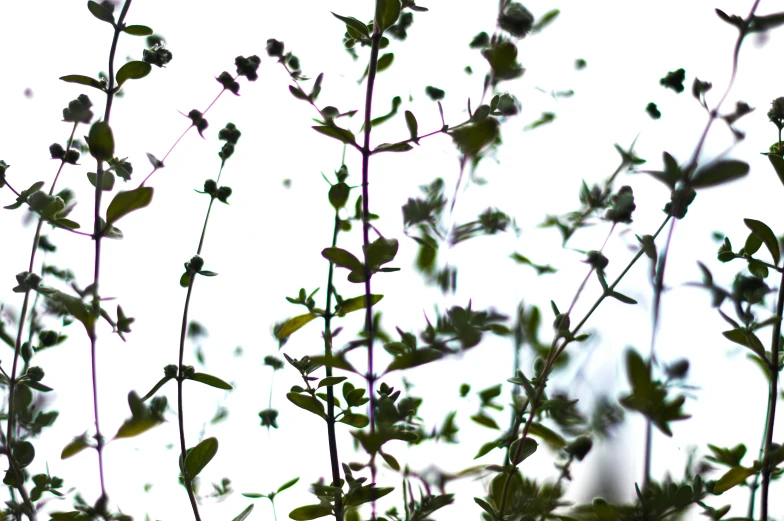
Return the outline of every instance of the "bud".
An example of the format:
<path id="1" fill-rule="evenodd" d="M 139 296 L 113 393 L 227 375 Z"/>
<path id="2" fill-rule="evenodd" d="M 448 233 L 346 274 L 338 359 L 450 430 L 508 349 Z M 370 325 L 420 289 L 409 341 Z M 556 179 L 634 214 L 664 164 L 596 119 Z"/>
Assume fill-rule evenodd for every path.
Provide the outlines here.
<path id="1" fill-rule="evenodd" d="M 523 38 L 532 30 L 534 21 L 533 15 L 523 6 L 515 1 L 507 4 L 498 18 L 498 24 L 501 28 L 517 38 Z"/>
<path id="2" fill-rule="evenodd" d="M 32 366 L 34 367 L 29 367 L 25 374 L 30 380 L 34 382 L 38 382 L 42 380 L 45 374 L 42 368 L 37 366 Z"/>
<path id="3" fill-rule="evenodd" d="M 178 370 L 177 366 L 173 364 L 169 364 L 164 367 L 164 371 L 165 377 L 170 378 L 176 378 Z"/>
<path id="4" fill-rule="evenodd" d="M 603 270 L 608 266 L 609 261 L 601 252 L 593 250 L 595 251 L 589 251 L 587 255 L 587 259 L 585 262 L 589 264 L 593 268 L 597 270 Z"/>
<path id="5" fill-rule="evenodd" d="M 580 436 L 568 444 L 564 449 L 565 452 L 581 461 L 582 461 L 592 448 L 593 443 L 590 437 L 584 436 Z"/>
<path id="6" fill-rule="evenodd" d="M 203 191 L 211 196 L 216 197 L 218 188 L 216 183 L 213 179 L 209 179 L 205 181 Z"/>
<path id="7" fill-rule="evenodd" d="M 53 346 L 57 343 L 59 339 L 59 335 L 57 332 L 50 330 L 44 330 L 39 333 L 39 341 L 42 347 L 49 347 Z"/>
<path id="8" fill-rule="evenodd" d="M 228 197 L 231 195 L 232 191 L 231 187 L 226 186 L 222 186 L 218 189 L 217 198 L 222 202 L 228 204 L 227 201 Z"/>
<path id="9" fill-rule="evenodd" d="M 203 259 L 200 256 L 196 255 L 192 257 L 190 261 L 185 264 L 186 270 L 190 272 L 197 272 L 201 271 L 204 263 Z"/>
<path id="10" fill-rule="evenodd" d="M 559 331 L 568 331 L 570 328 L 570 318 L 568 314 L 559 313 L 556 317 L 553 323 L 554 330 Z"/>
<path id="11" fill-rule="evenodd" d="M 65 151 L 61 145 L 56 142 L 49 147 L 49 151 L 52 159 L 63 159 L 65 156 Z"/>
<path id="12" fill-rule="evenodd" d="M 268 56 L 273 57 L 282 57 L 284 50 L 284 43 L 275 39 L 268 39 L 266 49 Z"/>

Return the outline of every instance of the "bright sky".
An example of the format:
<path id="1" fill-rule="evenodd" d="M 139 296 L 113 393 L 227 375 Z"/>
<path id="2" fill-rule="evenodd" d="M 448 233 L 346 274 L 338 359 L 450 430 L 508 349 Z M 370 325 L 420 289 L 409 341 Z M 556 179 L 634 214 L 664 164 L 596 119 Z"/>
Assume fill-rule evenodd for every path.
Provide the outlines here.
<path id="1" fill-rule="evenodd" d="M 300 59 L 305 75 L 325 74 L 320 101 L 345 111 L 362 108 L 364 87 L 356 85 L 366 62 L 353 62 L 340 45 L 344 27 L 329 11 L 369 20 L 371 3 L 354 0 L 259 3 L 225 0 L 218 7 L 135 0 L 127 22 L 148 25 L 166 38 L 175 60 L 143 80 L 129 82 L 111 117 L 119 155 L 134 163 L 133 188 L 150 171 L 145 152 L 162 157 L 190 121 L 178 113 L 207 107 L 220 88 L 213 78 L 225 70 L 234 73 L 234 56 L 257 54 L 263 59 L 257 83 L 241 82 L 240 98 L 226 93 L 209 112 L 206 141 L 192 131 L 149 182 L 156 192 L 151 207 L 122 220 L 123 242 L 105 242 L 102 295 L 113 296 L 136 321 L 126 344 L 104 330 L 99 342 L 101 422 L 111 435 L 128 415 L 127 391 L 146 392 L 162 375 L 163 365 L 175 363 L 184 292 L 177 282 L 197 243 L 208 198 L 194 193 L 219 169 L 217 131 L 231 120 L 244 133 L 220 181 L 232 187 L 231 205 L 214 207 L 204 253 L 205 267 L 221 274 L 196 285 L 190 316 L 207 326 L 210 336 L 202 342 L 209 372 L 237 384 L 231 394 L 191 384 L 185 394 L 188 444 L 193 446 L 220 403 L 231 411 L 228 420 L 203 431 L 221 441 L 219 453 L 202 475 L 203 492 L 228 475 L 236 492 L 222 504 L 204 500 L 203 518 L 232 518 L 250 502 L 238 492 L 267 492 L 298 475 L 302 481 L 277 501 L 282 520 L 292 508 L 312 501 L 306 486 L 329 472 L 322 422 L 287 402 L 284 392 L 299 379 L 289 366 L 275 378 L 273 403 L 280 411 L 280 429 L 267 434 L 256 414 L 267 405 L 271 371 L 260 360 L 278 350 L 269 330 L 274 322 L 301 312 L 283 298 L 325 285 L 327 265 L 319 252 L 329 244 L 332 220 L 321 172 L 329 175 L 340 166 L 342 147 L 310 130 L 315 111 L 289 94 L 287 74 L 263 51 L 268 37 L 282 40 Z M 371 163 L 371 207 L 384 234 L 402 241 L 396 264 L 404 271 L 374 278 L 374 291 L 387 294 L 381 306 L 386 329 L 420 330 L 434 308 L 467 303 L 511 313 L 520 299 L 540 306 L 549 325 L 549 299 L 566 308 L 587 269 L 579 253 L 561 249 L 557 231 L 536 228 L 546 215 L 575 210 L 580 180 L 599 183 L 618 166 L 614 143 L 627 148 L 639 133 L 636 150 L 656 170 L 663 150 L 686 162 L 708 118 L 689 92 L 694 76 L 714 83 L 708 103 L 715 103 L 727 84 L 736 31 L 716 18 L 714 7 L 745 16 L 752 2 L 582 2 L 566 0 L 558 3 L 532 1 L 525 4 L 537 17 L 557 6 L 562 14 L 543 34 L 521 41 L 519 59 L 527 71 L 521 80 L 500 85 L 521 100 L 523 112 L 503 125 L 503 147 L 476 171 L 490 183 L 461 192 L 454 219 L 464 223 L 492 205 L 514 216 L 523 232 L 467 242 L 445 254 L 459 269 L 458 294 L 447 298 L 424 286 L 412 267 L 417 245 L 402 235 L 400 207 L 423 185 L 441 175 L 451 195 L 458 172 L 457 154 L 447 136 L 432 137 L 410 153 L 375 156 Z M 766 116 L 770 101 L 781 95 L 780 33 L 772 32 L 767 41 L 748 39 L 742 51 L 739 76 L 724 110 L 740 99 L 758 109 L 738 123 L 748 139 L 729 151 L 733 138 L 723 125 L 714 125 L 703 159 L 723 154 L 750 162 L 751 176 L 739 183 L 702 192 L 676 229 L 668 267 L 658 354 L 666 362 L 686 355 L 692 362 L 691 383 L 700 387 L 685 407 L 694 419 L 674 426 L 674 439 L 655 438 L 654 474 L 680 476 L 689 447 L 748 445 L 750 465 L 762 434 L 767 390 L 757 368 L 719 333 L 726 328 L 705 293 L 682 285 L 701 278 L 695 261 L 704 261 L 726 286 L 740 265 L 719 266 L 710 232 L 725 231 L 737 247 L 746 239 L 743 217 L 759 219 L 782 232 L 777 203 L 782 187 L 763 155 L 777 135 Z M 106 68 L 110 29 L 91 16 L 81 1 L 0 2 L 4 110 L 0 132 L 0 158 L 11 165 L 7 178 L 17 190 L 53 177 L 57 167 L 46 151 L 51 142 L 65 143 L 71 126 L 59 121 L 63 106 L 83 92 L 103 111 L 99 92 L 56 80 L 65 74 L 95 75 Z M 416 15 L 407 42 L 392 41 L 395 64 L 378 76 L 373 115 L 387 113 L 393 95 L 404 98 L 399 117 L 373 131 L 374 144 L 408 138 L 402 111 L 414 111 L 422 133 L 440 128 L 439 112 L 423 91 L 428 84 L 444 89 L 446 123 L 463 122 L 467 98 L 477 107 L 486 63 L 468 44 L 476 32 L 493 30 L 497 1 L 421 0 L 430 12 Z M 508 378 L 513 354 L 510 343 L 494 338 L 460 359 L 410 372 L 415 394 L 426 398 L 421 413 L 430 427 L 458 407 L 461 446 L 389 449 L 399 459 L 420 470 L 432 464 L 454 473 L 468 466 L 478 446 L 496 434 L 469 422 L 479 401 L 458 402 L 458 385 L 468 380 L 476 391 Z M 55 393 L 60 418 L 38 443 L 32 473 L 51 471 L 93 501 L 98 494 L 94 455 L 85 453 L 63 462 L 58 457 L 63 445 L 92 426 L 88 339 L 76 324 L 68 327 L 69 343 L 36 357 Z M 138 519 L 183 519 L 190 515 L 184 491 L 177 484 L 176 426 L 172 421 L 139 438 L 111 443 L 106 450 L 107 488 L 114 503 Z M 645 353 L 649 349 L 651 292 L 642 263 L 619 289 L 641 302 L 637 307 L 607 301 L 589 323 L 598 339 L 575 354 L 590 382 L 569 385 L 568 377 L 554 384 L 577 395 L 601 391 L 617 397 L 626 387 L 621 355 L 630 344 Z M 630 259 L 635 234 L 654 233 L 669 195 L 662 185 L 642 175 L 619 179 L 634 188 L 637 207 L 631 227 L 621 227 L 607 245 L 610 278 Z M 618 442 L 599 448 L 573 472 L 578 487 L 604 464 L 616 474 L 628 497 L 641 476 L 642 420 L 631 414 Z M 20 228 L 22 211 L 0 213 L 1 301 L 14 310 L 22 304 L 11 290 L 14 275 L 27 265 L 33 227 Z M 83 287 L 92 274 L 92 243 L 55 231 L 56 265 L 72 269 Z M 84 174 L 95 168 L 92 159 L 83 158 L 81 166 L 66 168 L 61 185 L 76 189 L 80 203 L 71 218 L 90 227 L 90 188 Z M 310 325 L 292 337 L 284 352 L 296 357 L 318 353 L 320 326 Z M 471 498 L 484 492 L 475 482 L 458 485 L 458 506 L 442 512 L 443 519 L 479 513 Z M 560 272 L 539 278 L 507 257 L 515 250 Z M 659 78 L 680 67 L 687 71 L 686 90 L 681 96 L 659 86 Z M 145 41 L 128 36 L 121 39 L 117 62 L 140 58 Z M 607 225 L 577 235 L 571 247 L 597 250 Z M 714 507 L 733 502 L 732 516 L 745 515 L 746 489 L 710 501 Z M 552 477 L 552 455 L 543 449 L 523 465 Z M 527 133 L 522 129 L 546 111 L 558 114 L 555 123 Z M 360 184 L 359 156 L 348 151 L 349 184 Z M 598 292 L 593 279 L 576 312 L 581 316 Z M 341 458 L 352 459 L 350 434 L 340 429 Z M 344 322 L 344 339 L 362 326 L 358 313 Z M 653 122 L 644 111 L 649 101 L 656 102 L 664 118 Z M 269 519 L 269 506 L 259 499 L 252 519 Z M 341 244 L 358 252 L 358 226 Z M 779 2 L 761 1 L 758 13 L 775 13 Z M 556 101 L 545 93 L 572 89 L 576 95 Z M 361 292 L 338 277 L 344 297 Z M 13 203 L 10 190 L 1 190 L 2 206 Z M 574 71 L 576 58 L 587 59 L 587 70 Z M 479 462 L 500 463 L 498 450 Z M 381 474 L 382 483 L 399 483 L 393 474 Z M 781 515 L 784 507 L 774 499 L 772 514 Z M 164 389 L 174 405 L 174 384 Z M 359 113 L 350 128 L 360 130 Z M 10 350 L 0 360 L 10 366 Z"/>

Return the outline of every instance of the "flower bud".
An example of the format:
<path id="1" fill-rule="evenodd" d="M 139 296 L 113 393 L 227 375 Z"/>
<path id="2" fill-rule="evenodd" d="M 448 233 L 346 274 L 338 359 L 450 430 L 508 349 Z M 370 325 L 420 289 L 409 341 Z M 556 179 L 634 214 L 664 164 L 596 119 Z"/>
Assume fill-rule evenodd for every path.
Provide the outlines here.
<path id="1" fill-rule="evenodd" d="M 584 436 L 579 436 L 563 448 L 565 452 L 581 461 L 582 461 L 592 448 L 593 443 L 590 437 Z"/>

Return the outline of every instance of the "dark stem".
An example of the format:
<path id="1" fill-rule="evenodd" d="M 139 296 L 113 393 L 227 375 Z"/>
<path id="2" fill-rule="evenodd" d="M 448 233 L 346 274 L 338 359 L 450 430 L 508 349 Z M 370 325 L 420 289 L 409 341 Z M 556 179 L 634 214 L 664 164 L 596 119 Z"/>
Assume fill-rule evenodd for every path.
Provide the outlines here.
<path id="1" fill-rule="evenodd" d="M 773 438 L 778 391 L 778 380 L 780 369 L 781 319 L 784 313 L 784 273 L 780 284 L 775 316 L 779 319 L 775 324 L 773 330 L 773 336 L 771 345 L 770 374 L 768 405 L 764 451 L 762 470 L 761 495 L 761 521 L 768 521 L 768 511 L 770 479 L 772 470 L 769 460 L 772 456 L 773 446 Z"/>
<path id="2" fill-rule="evenodd" d="M 334 386 L 327 386 L 327 426 L 332 476 L 332 486 L 340 488 L 340 467 L 337 449 L 335 426 Z M 334 264 L 329 261 L 326 304 L 324 318 L 324 340 L 325 356 L 327 360 L 326 369 L 326 376 L 330 377 L 334 374 L 330 364 L 332 355 L 332 330 L 331 330 L 333 282 Z M 337 521 L 343 521 L 344 515 L 340 493 L 335 493 L 335 516 Z M 337 210 L 335 212 L 333 233 L 331 247 L 336 247 L 339 230 L 340 220 Z"/>
<path id="3" fill-rule="evenodd" d="M 376 19 L 368 67 L 367 86 L 365 104 L 364 139 L 362 150 L 362 209 L 363 231 L 363 251 L 366 251 L 370 243 L 369 236 L 370 229 L 369 192 L 369 170 L 371 122 L 372 98 L 377 69 L 378 57 L 382 34 Z M 366 309 L 365 318 L 365 332 L 367 340 L 368 365 L 367 382 L 369 401 L 369 424 L 372 435 L 375 431 L 375 381 L 373 351 L 374 338 L 371 287 L 371 274 L 367 262 L 365 262 L 363 271 L 365 280 L 364 284 Z M 371 483 L 375 484 L 377 470 L 375 462 L 375 453 L 370 458 Z M 371 519 L 376 520 L 376 502 L 373 500 L 371 507 Z"/>

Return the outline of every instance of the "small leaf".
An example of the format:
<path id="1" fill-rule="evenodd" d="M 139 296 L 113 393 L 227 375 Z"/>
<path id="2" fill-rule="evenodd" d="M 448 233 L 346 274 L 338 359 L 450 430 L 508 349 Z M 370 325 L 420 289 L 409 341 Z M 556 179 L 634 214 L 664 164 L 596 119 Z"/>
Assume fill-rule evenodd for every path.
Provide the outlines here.
<path id="1" fill-rule="evenodd" d="M 410 133 L 411 139 L 413 142 L 418 144 L 418 124 L 416 118 L 412 112 L 407 110 L 405 113 L 405 118 L 408 129 Z"/>
<path id="2" fill-rule="evenodd" d="M 35 454 L 35 447 L 28 441 L 18 441 L 13 448 L 13 456 L 20 468 L 25 468 L 34 460 Z"/>
<path id="3" fill-rule="evenodd" d="M 286 397 L 293 403 L 299 407 L 302 408 L 319 416 L 326 420 L 327 418 L 322 402 L 316 398 L 307 394 L 304 394 L 289 392 Z"/>
<path id="4" fill-rule="evenodd" d="M 382 33 L 397 22 L 401 9 L 401 0 L 377 0 L 376 4 L 375 21 L 378 26 L 380 32 Z"/>
<path id="5" fill-rule="evenodd" d="M 552 447 L 560 449 L 566 446 L 566 442 L 562 436 L 541 424 L 537 422 L 533 422 L 529 429 L 529 434 L 539 437 L 543 441 Z"/>
<path id="6" fill-rule="evenodd" d="M 369 426 L 369 418 L 362 414 L 350 413 L 346 413 L 340 417 L 339 422 L 346 424 L 359 429 Z"/>
<path id="7" fill-rule="evenodd" d="M 88 9 L 94 16 L 100 20 L 114 25 L 114 18 L 112 12 L 104 6 L 93 1 L 88 1 Z"/>
<path id="8" fill-rule="evenodd" d="M 118 430 L 114 438 L 128 438 L 137 436 L 159 425 L 162 421 L 157 419 L 146 417 L 132 417 L 124 422 Z"/>
<path id="9" fill-rule="evenodd" d="M 231 521 L 244 521 L 249 515 L 253 509 L 255 505 L 251 504 L 238 515 Z"/>
<path id="10" fill-rule="evenodd" d="M 774 168 L 782 184 L 784 184 L 784 159 L 778 155 L 772 154 L 768 154 L 768 158 L 770 162 Z"/>
<path id="11" fill-rule="evenodd" d="M 365 295 L 360 296 L 344 300 L 338 307 L 336 313 L 337 316 L 342 317 L 351 312 L 363 309 L 366 307 L 366 303 Z M 380 301 L 383 297 L 383 295 L 371 294 L 371 304 L 374 305 Z"/>
<path id="12" fill-rule="evenodd" d="M 729 469 L 716 483 L 713 490 L 714 494 L 718 495 L 732 488 L 745 482 L 747 478 L 756 473 L 752 469 L 740 466 Z"/>
<path id="13" fill-rule="evenodd" d="M 394 53 L 386 53 L 379 58 L 377 64 L 377 72 L 381 72 L 389 68 L 392 64 L 394 60 Z"/>
<path id="14" fill-rule="evenodd" d="M 329 505 L 317 504 L 315 505 L 310 505 L 297 508 L 290 512 L 289 517 L 296 521 L 306 521 L 330 515 L 332 514 L 332 509 Z"/>
<path id="15" fill-rule="evenodd" d="M 626 304 L 637 304 L 637 301 L 627 296 L 617 292 L 614 291 L 609 294 L 609 296 L 615 298 L 620 301 Z"/>
<path id="16" fill-rule="evenodd" d="M 332 377 L 327 377 L 321 380 L 316 388 L 319 388 L 336 385 L 346 380 L 346 377 L 340 376 L 341 377 L 335 376 L 330 376 Z"/>
<path id="17" fill-rule="evenodd" d="M 64 447 L 61 453 L 61 459 L 67 459 L 77 454 L 86 449 L 91 447 L 86 435 L 83 435 L 75 438 Z"/>
<path id="18" fill-rule="evenodd" d="M 117 72 L 116 77 L 118 87 L 122 86 L 128 79 L 141 79 L 148 75 L 151 71 L 152 65 L 149 63 L 141 61 L 130 61 L 123 65 Z"/>
<path id="19" fill-rule="evenodd" d="M 188 378 L 206 385 L 225 390 L 232 390 L 233 388 L 231 385 L 219 378 L 205 373 L 195 373 Z"/>
<path id="20" fill-rule="evenodd" d="M 154 385 L 154 386 L 146 395 L 141 398 L 141 401 L 145 401 L 150 398 L 164 385 L 170 380 L 174 378 L 169 376 L 165 376 Z"/>
<path id="21" fill-rule="evenodd" d="M 495 511 L 491 505 L 484 500 L 478 497 L 474 497 L 474 501 L 486 512 L 490 515 L 491 520 L 495 521 L 497 519 L 497 515 Z"/>
<path id="22" fill-rule="evenodd" d="M 496 430 L 500 429 L 496 421 L 492 418 L 481 412 L 472 416 L 471 415 L 471 420 L 483 426 Z"/>
<path id="23" fill-rule="evenodd" d="M 403 142 L 394 143 L 393 144 L 385 143 L 378 146 L 371 153 L 390 152 L 405 152 L 411 150 L 413 147 L 407 143 Z"/>
<path id="24" fill-rule="evenodd" d="M 780 251 L 778 241 L 772 230 L 764 223 L 760 221 L 752 219 L 744 219 L 744 222 L 749 229 L 760 239 L 761 239 L 771 254 L 775 265 L 779 264 L 780 256 Z"/>
<path id="25" fill-rule="evenodd" d="M 122 191 L 117 193 L 109 205 L 107 212 L 106 224 L 108 228 L 124 216 L 132 212 L 145 207 L 149 205 L 152 199 L 154 190 L 150 187 L 141 186 L 131 191 Z"/>
<path id="26" fill-rule="evenodd" d="M 59 78 L 61 80 L 66 82 L 84 85 L 92 87 L 102 91 L 104 91 L 103 84 L 97 80 L 86 76 L 80 75 L 67 75 Z"/>
<path id="27" fill-rule="evenodd" d="M 308 101 L 309 99 L 308 95 L 303 92 L 300 88 L 296 86 L 290 85 L 289 88 L 290 91 L 293 96 L 298 99 Z"/>
<path id="28" fill-rule="evenodd" d="M 294 485 L 298 482 L 300 478 L 298 477 L 287 482 L 282 485 L 277 489 L 276 493 L 280 493 L 285 490 L 292 487 Z"/>
<path id="29" fill-rule="evenodd" d="M 697 172 L 691 180 L 691 186 L 694 188 L 701 188 L 717 186 L 740 178 L 748 174 L 749 170 L 749 165 L 743 161 L 733 160 L 721 160 Z"/>
<path id="30" fill-rule="evenodd" d="M 216 454 L 218 450 L 218 440 L 213 437 L 204 440 L 188 451 L 185 460 L 185 469 L 190 479 L 195 478 L 213 458 Z"/>
<path id="31" fill-rule="evenodd" d="M 424 348 L 397 356 L 388 366 L 384 372 L 385 374 L 396 370 L 407 369 L 429 363 L 439 359 L 443 357 L 443 352 L 430 348 Z"/>
<path id="32" fill-rule="evenodd" d="M 286 338 L 299 329 L 317 317 L 316 313 L 309 313 L 301 315 L 292 318 L 287 321 L 276 334 L 277 339 L 281 339 Z"/>
<path id="33" fill-rule="evenodd" d="M 114 149 L 115 145 L 112 131 L 108 123 L 100 121 L 92 125 L 87 139 L 90 153 L 93 157 L 100 161 L 108 161 L 114 157 Z"/>
<path id="34" fill-rule="evenodd" d="M 110 191 L 113 189 L 115 182 L 115 175 L 111 172 L 104 172 L 102 176 L 102 191 Z M 97 181 L 97 173 L 88 173 L 87 175 L 89 183 L 95 188 Z"/>
<path id="35" fill-rule="evenodd" d="M 322 252 L 323 257 L 340 267 L 346 268 L 352 271 L 357 271 L 361 272 L 364 268 L 363 264 L 352 254 L 345 250 L 338 248 L 325 248 Z"/>
<path id="36" fill-rule="evenodd" d="M 392 469 L 396 471 L 400 471 L 400 465 L 398 461 L 391 455 L 381 452 L 381 455 L 384 460 Z"/>
<path id="37" fill-rule="evenodd" d="M 129 25 L 122 30 L 129 35 L 138 36 L 150 36 L 155 32 L 151 28 L 143 25 Z"/>
<path id="38" fill-rule="evenodd" d="M 520 443 L 520 439 L 515 440 L 510 446 L 509 450 L 511 462 L 512 464 L 516 465 L 520 463 L 537 451 L 538 443 L 531 438 L 526 437 L 523 441 L 519 456 L 517 453 L 517 449 Z"/>
<path id="39" fill-rule="evenodd" d="M 370 37 L 370 34 L 366 25 L 360 21 L 355 18 L 351 17 L 345 17 L 332 12 L 333 16 L 344 22 L 345 24 L 361 34 L 366 37 Z"/>
<path id="40" fill-rule="evenodd" d="M 316 131 L 347 144 L 356 144 L 355 137 L 353 133 L 348 130 L 335 126 L 323 125 L 325 126 L 313 126 L 312 128 Z"/>

